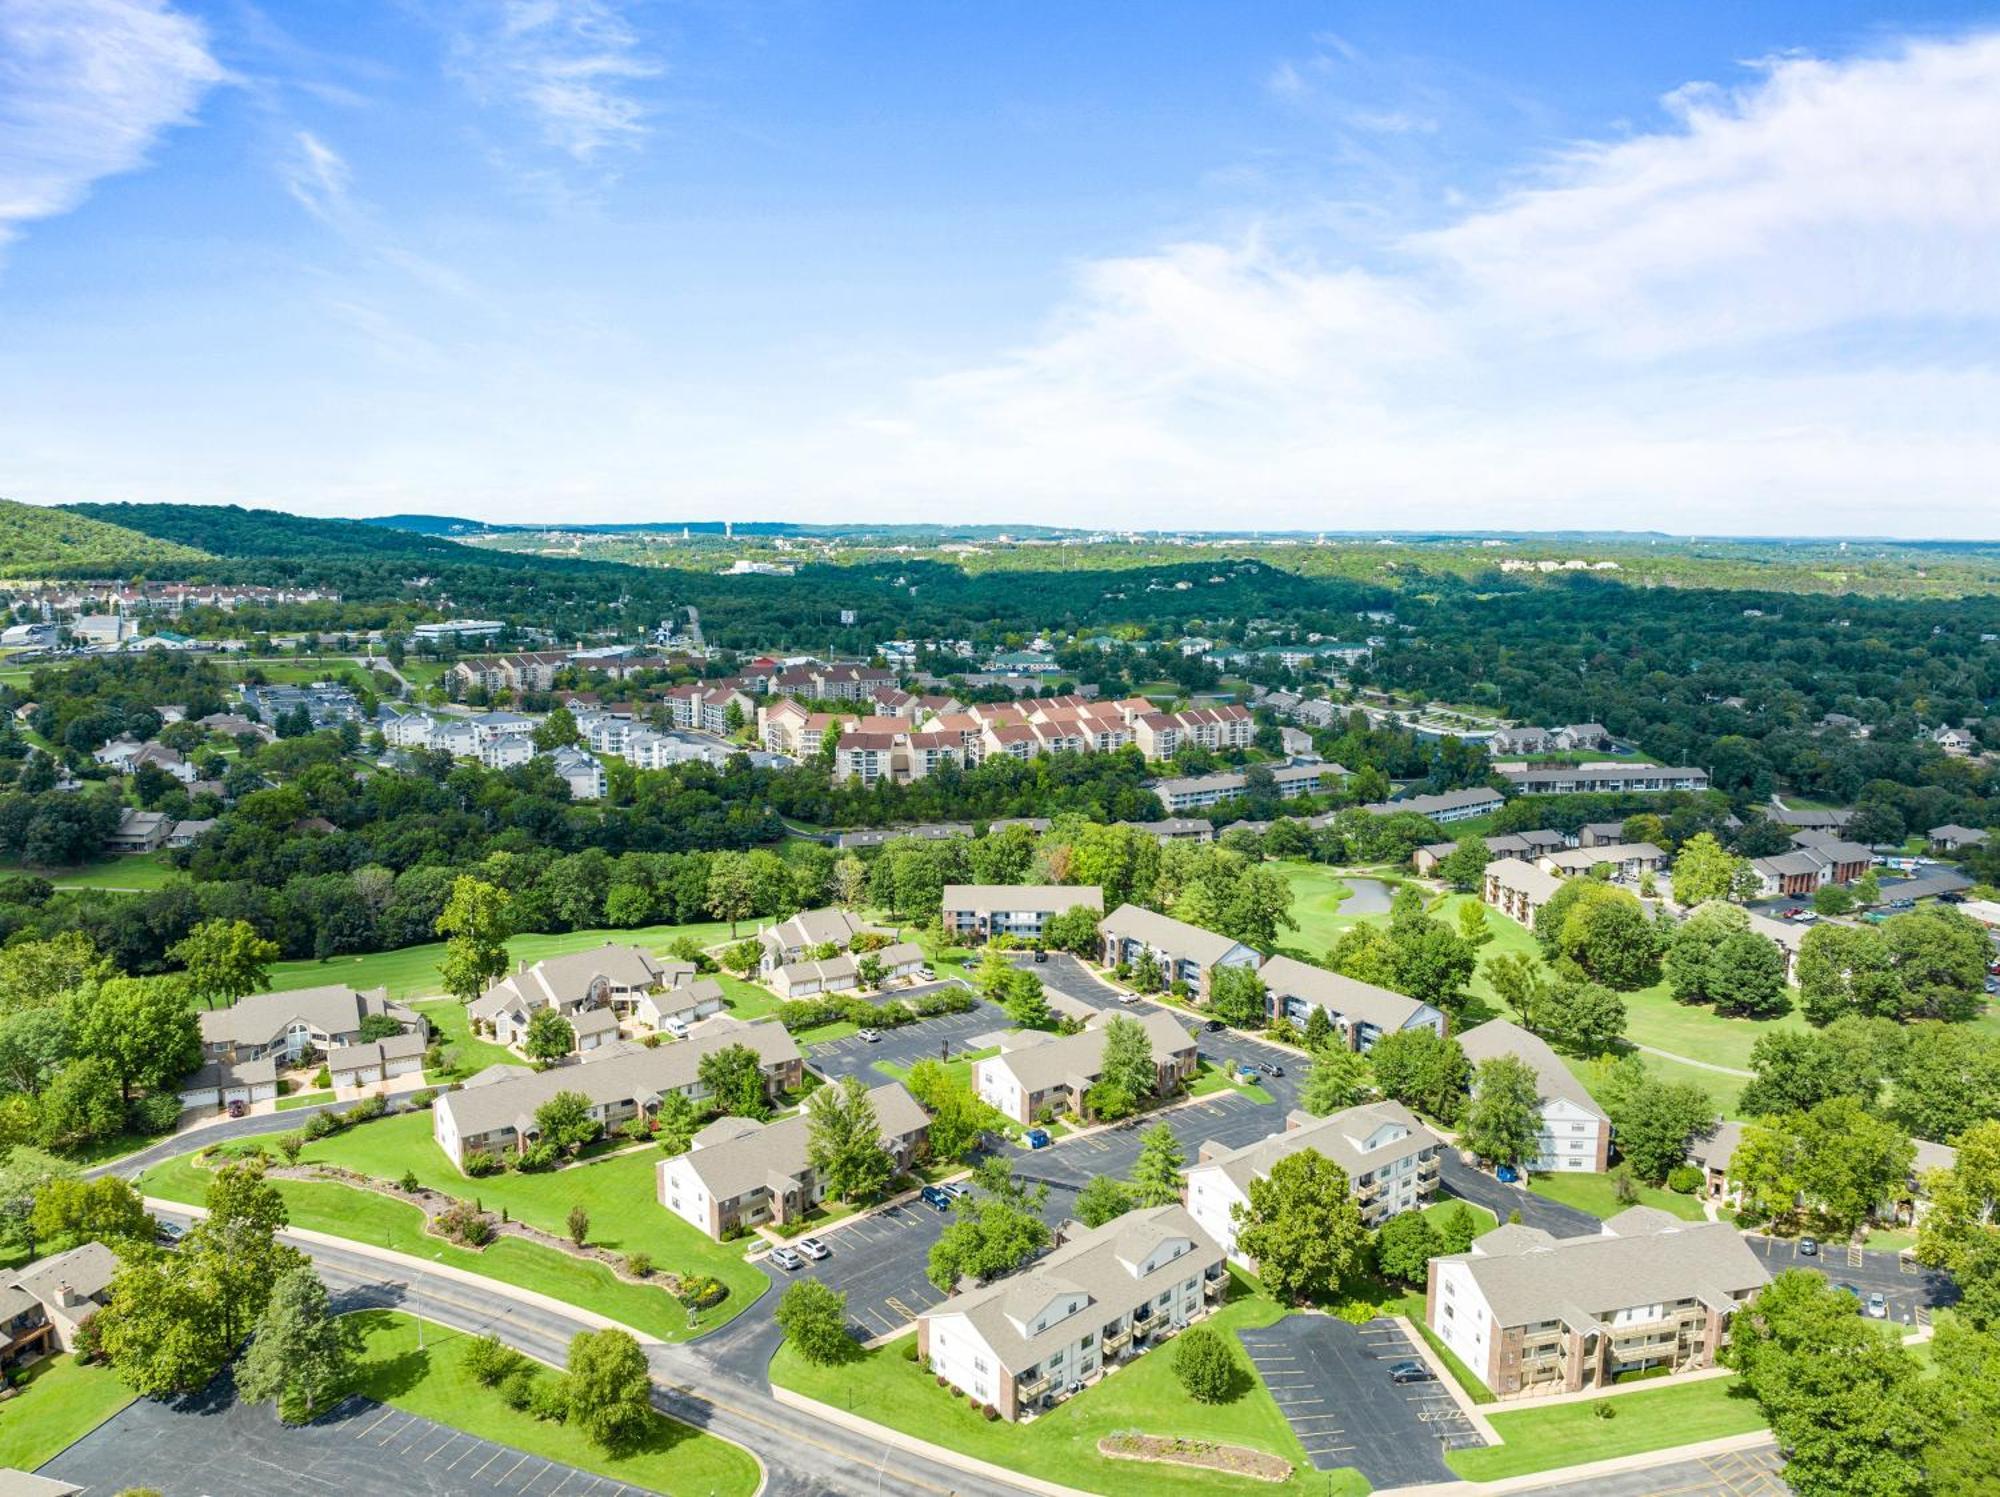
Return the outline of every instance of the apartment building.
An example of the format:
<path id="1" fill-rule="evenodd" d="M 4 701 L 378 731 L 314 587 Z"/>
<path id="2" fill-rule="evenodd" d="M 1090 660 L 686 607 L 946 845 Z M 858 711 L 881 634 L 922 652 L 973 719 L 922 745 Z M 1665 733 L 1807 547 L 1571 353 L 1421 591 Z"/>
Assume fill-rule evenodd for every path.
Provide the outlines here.
<path id="1" fill-rule="evenodd" d="M 567 651 L 510 653 L 467 657 L 455 663 L 451 672 L 452 679 L 464 690 L 482 689 L 490 693 L 504 690 L 516 692 L 543 692 L 553 690 L 555 673 L 570 663 Z"/>
<path id="2" fill-rule="evenodd" d="M 662 698 L 674 727 L 698 730 L 720 736 L 730 733 L 729 714 L 733 706 L 741 722 L 753 722 L 756 716 L 756 704 L 753 698 L 737 687 L 716 683 L 697 683 L 671 688 Z"/>
<path id="3" fill-rule="evenodd" d="M 946 885 L 943 891 L 941 916 L 945 931 L 966 944 L 980 944 L 1001 935 L 1020 940 L 1041 940 L 1048 918 L 1081 906 L 1102 913 L 1102 889 L 1097 886 L 1041 885 Z"/>
<path id="4" fill-rule="evenodd" d="M 1864 875 L 1873 864 L 1872 850 L 1828 832 L 1803 829 L 1792 834 L 1793 851 L 1750 861 L 1750 867 L 1759 879 L 1759 893 L 1768 896 L 1809 897 L 1819 888 L 1832 884 L 1849 884 Z"/>
<path id="5" fill-rule="evenodd" d="M 1545 1173 L 1583 1171 L 1601 1172 L 1607 1169 L 1612 1127 L 1608 1115 L 1543 1039 L 1505 1020 L 1496 1019 L 1461 1033 L 1458 1044 L 1474 1068 L 1486 1060 L 1505 1055 L 1524 1061 L 1536 1075 L 1539 1089 L 1538 1155 L 1524 1163 L 1532 1170 Z"/>
<path id="6" fill-rule="evenodd" d="M 1170 814 L 1203 809 L 1239 799 L 1246 790 L 1248 777 L 1244 772 L 1230 771 L 1191 777 L 1160 780 L 1152 787 Z M 1339 764 L 1309 763 L 1273 767 L 1270 771 L 1276 793 L 1282 798 L 1291 799 L 1320 792 L 1329 778 L 1339 780 L 1348 774 Z"/>
<path id="7" fill-rule="evenodd" d="M 611 1015 L 631 1011 L 640 996 L 666 984 L 666 971 L 661 960 L 641 947 L 606 942 L 603 946 L 518 966 L 516 972 L 495 982 L 467 1007 L 467 1016 L 475 1026 L 489 1027 L 499 1044 L 519 1045 L 536 1010 L 547 1006 L 577 1024 L 587 1011 L 601 1009 Z"/>
<path id="8" fill-rule="evenodd" d="M 1368 803 L 1357 808 L 1367 814 L 1379 816 L 1413 814 L 1425 817 L 1442 825 L 1492 814 L 1505 806 L 1505 796 L 1487 787 L 1476 787 L 1434 794 L 1419 794 L 1396 800 Z"/>
<path id="9" fill-rule="evenodd" d="M 1587 874 L 1600 865 L 1609 865 L 1612 879 L 1619 882 L 1637 882 L 1643 874 L 1660 872 L 1666 865 L 1666 853 L 1650 842 L 1631 843 L 1618 842 L 1594 844 L 1543 854 L 1536 861 L 1543 871 L 1560 876 L 1575 876 Z"/>
<path id="10" fill-rule="evenodd" d="M 659 1162 L 656 1172 L 657 1196 L 662 1206 L 717 1241 L 767 1223 L 781 1226 L 807 1217 L 824 1199 L 824 1186 L 809 1158 L 811 1129 L 810 1113 L 803 1111 L 770 1123 L 734 1117 L 720 1118 L 695 1134 L 686 1153 Z M 903 1084 L 893 1082 L 871 1088 L 867 1095 L 880 1131 L 880 1142 L 900 1174 L 927 1153 L 929 1117 Z"/>
<path id="11" fill-rule="evenodd" d="M 1771 1279 L 1761 1260 L 1733 1225 L 1720 1222 L 1686 1222 L 1654 1208 L 1634 1207 L 1608 1219 L 1598 1236 L 1557 1238 L 1540 1229 L 1508 1224 L 1479 1238 L 1468 1253 L 1431 1259 L 1426 1298 L 1426 1324 L 1488 1388 L 1502 1398 L 1609 1386 L 1618 1376 L 1660 1368 L 1676 1374 L 1711 1367 L 1727 1337 L 1731 1317 Z"/>
<path id="12" fill-rule="evenodd" d="M 363 992 L 340 984 L 247 996 L 228 1008 L 202 1011 L 196 1014 L 206 1060 L 242 1062 L 271 1057 L 294 1065 L 307 1054 L 361 1043 L 360 1032 L 365 1019 L 381 1016 L 395 1020 L 406 1031 L 424 1032 L 424 1021 L 414 1011 L 388 1000 L 386 987 Z"/>
<path id="13" fill-rule="evenodd" d="M 1532 862 L 1546 854 L 1564 850 L 1570 843 L 1563 833 L 1545 828 L 1519 833 L 1493 834 L 1481 837 L 1491 859 L 1510 857 Z M 1444 841 L 1419 847 L 1412 854 L 1412 867 L 1420 876 L 1433 876 L 1441 862 L 1457 850 L 1456 841 Z"/>
<path id="14" fill-rule="evenodd" d="M 607 777 L 602 764 L 591 754 L 572 745 L 554 750 L 549 756 L 554 771 L 568 786 L 572 800 L 580 801 L 601 799 L 607 792 Z"/>
<path id="15" fill-rule="evenodd" d="M 959 1293 L 917 1318 L 917 1350 L 934 1371 L 978 1404 L 990 1405 L 1009 1421 L 1050 1408 L 1068 1393 L 1206 1315 L 1221 1300 L 1227 1281 L 1222 1251 L 1181 1206 L 1135 1210 L 1072 1238 L 1032 1266 L 982 1287 Z"/>
<path id="16" fill-rule="evenodd" d="M 1238 1251 L 1236 1207 L 1248 1207 L 1251 1181 L 1268 1177 L 1279 1161 L 1309 1149 L 1344 1169 L 1351 1192 L 1370 1228 L 1400 1212 L 1421 1208 L 1435 1194 L 1445 1142 L 1399 1103 L 1379 1100 L 1321 1118 L 1297 1109 L 1288 1114 L 1284 1130 L 1238 1148 L 1204 1141 L 1193 1164 L 1185 1172 L 1184 1202 L 1199 1226 L 1220 1245 L 1227 1257 L 1255 1271 L 1255 1262 Z"/>
<path id="17" fill-rule="evenodd" d="M 1019 1124 L 1030 1125 L 1045 1112 L 1084 1114 L 1086 1094 L 1101 1076 L 1106 1027 L 1115 1015 L 1101 1011 L 1082 1032 L 1064 1037 L 1040 1031 L 1020 1031 L 1003 1034 L 1001 1054 L 972 1062 L 972 1087 L 979 1097 Z M 1176 1093 L 1194 1073 L 1197 1061 L 1195 1040 L 1171 1014 L 1156 1008 L 1131 1016 L 1147 1033 L 1156 1072 L 1155 1092 L 1162 1097 Z"/>
<path id="18" fill-rule="evenodd" d="M 536 1073 L 495 1066 L 457 1090 L 441 1094 L 432 1108 L 434 1141 L 458 1168 L 476 1151 L 502 1155 L 520 1150 L 540 1138 L 534 1111 L 562 1090 L 584 1095 L 592 1118 L 609 1131 L 636 1116 L 653 1117 L 665 1095 L 676 1091 L 699 1103 L 709 1095 L 699 1076 L 700 1061 L 707 1055 L 739 1045 L 755 1053 L 772 1098 L 802 1085 L 804 1061 L 796 1043 L 781 1025 L 772 1022 L 744 1023 L 720 1014 L 695 1026 L 687 1040 L 657 1047 L 608 1046 L 578 1062 Z"/>
<path id="19" fill-rule="evenodd" d="M 1250 746 L 1256 726 L 1249 708 L 1233 704 L 1224 706 L 1192 708 L 1173 713 L 1154 711 L 1134 714 L 1130 720 L 1134 741 L 1148 760 L 1171 759 L 1181 746 L 1191 744 L 1217 751 Z"/>
<path id="20" fill-rule="evenodd" d="M 1707 771 L 1693 767 L 1670 767 L 1616 763 L 1592 763 L 1579 766 L 1527 766 L 1499 768 L 1496 772 L 1519 795 L 1551 795 L 1593 793 L 1657 793 L 1673 791 L 1698 791 L 1710 788 Z"/>
<path id="21" fill-rule="evenodd" d="M 842 949 L 847 948 L 857 934 L 868 928 L 859 917 L 844 909 L 826 907 L 816 910 L 804 911 L 758 932 L 756 937 L 764 949 L 759 974 L 768 978 L 777 968 L 802 961 L 815 949 L 829 944 Z"/>
<path id="22" fill-rule="evenodd" d="M 915 975 L 923 969 L 926 959 L 923 949 L 914 942 L 893 943 L 868 953 L 841 952 L 822 960 L 803 960 L 777 967 L 767 979 L 773 992 L 783 999 L 790 1000 L 855 989 L 862 985 L 861 963 L 870 958 L 882 969 L 882 981 Z"/>
<path id="23" fill-rule="evenodd" d="M 1562 880 L 1542 867 L 1515 857 L 1495 859 L 1487 865 L 1483 875 L 1482 898 L 1485 903 L 1532 930 L 1540 912 L 1561 886 Z"/>
<path id="24" fill-rule="evenodd" d="M 1442 1038 L 1447 1022 L 1441 1010 L 1419 1000 L 1286 956 L 1273 956 L 1264 962 L 1258 972 L 1266 987 L 1268 1017 L 1274 1020 L 1281 1017 L 1303 1028 L 1315 1008 L 1325 1012 L 1350 1050 L 1365 1052 L 1383 1035 L 1414 1029 L 1428 1029 Z"/>
<path id="25" fill-rule="evenodd" d="M 809 663 L 779 671 L 770 681 L 771 694 L 811 700 L 863 701 L 879 688 L 897 686 L 895 672 L 849 662 L 835 662 L 830 664 Z"/>
<path id="26" fill-rule="evenodd" d="M 1208 999 L 1212 971 L 1221 966 L 1258 967 L 1262 956 L 1252 948 L 1230 938 L 1132 904 L 1124 904 L 1100 924 L 1101 962 L 1106 967 L 1138 963 L 1143 954 L 1150 954 L 1168 986 L 1180 981 L 1200 1002 Z"/>

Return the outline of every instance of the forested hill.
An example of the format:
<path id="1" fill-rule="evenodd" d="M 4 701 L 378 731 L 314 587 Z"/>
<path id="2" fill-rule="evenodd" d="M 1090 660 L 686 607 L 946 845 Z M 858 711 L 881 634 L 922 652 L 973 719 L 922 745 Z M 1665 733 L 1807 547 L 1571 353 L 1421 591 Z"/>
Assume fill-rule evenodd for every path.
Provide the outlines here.
<path id="1" fill-rule="evenodd" d="M 0 500 L 0 577 L 125 577 L 137 572 L 174 576 L 209 559 L 200 549 L 72 511 Z"/>

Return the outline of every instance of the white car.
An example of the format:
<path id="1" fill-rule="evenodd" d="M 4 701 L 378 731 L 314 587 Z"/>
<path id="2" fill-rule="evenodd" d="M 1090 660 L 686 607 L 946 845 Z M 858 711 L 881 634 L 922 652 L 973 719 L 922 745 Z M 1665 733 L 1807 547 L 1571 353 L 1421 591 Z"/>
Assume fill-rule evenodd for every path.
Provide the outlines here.
<path id="1" fill-rule="evenodd" d="M 830 1250 L 825 1243 L 815 1237 L 807 1237 L 800 1240 L 797 1244 L 798 1251 L 814 1261 L 821 1261 L 830 1257 Z"/>
<path id="2" fill-rule="evenodd" d="M 1126 991 L 1119 994 L 1119 1001 L 1124 1004 L 1135 1004 L 1141 1001 L 1141 995 L 1133 992 Z"/>
<path id="3" fill-rule="evenodd" d="M 871 1028 L 862 1028 L 857 1031 L 857 1036 L 863 1043 L 870 1044 L 878 1043 L 880 1039 L 879 1032 Z"/>

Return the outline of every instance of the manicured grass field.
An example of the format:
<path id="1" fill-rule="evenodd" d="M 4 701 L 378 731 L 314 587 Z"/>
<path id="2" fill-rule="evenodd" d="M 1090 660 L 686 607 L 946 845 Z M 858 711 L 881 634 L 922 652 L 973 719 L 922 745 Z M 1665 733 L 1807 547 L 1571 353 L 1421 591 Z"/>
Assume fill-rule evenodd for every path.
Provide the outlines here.
<path id="1" fill-rule="evenodd" d="M 1699 1061 L 1747 1071 L 1751 1049 L 1760 1036 L 1776 1028 L 1803 1029 L 1806 1023 L 1796 1009 L 1779 1019 L 1757 1020 L 1718 1017 L 1709 1007 L 1676 1003 L 1664 983 L 1623 996 L 1628 1012 L 1627 1038 Z"/>
<path id="2" fill-rule="evenodd" d="M 1530 1187 L 1536 1194 L 1606 1219 L 1627 1208 L 1618 1202 L 1613 1181 L 1608 1174 L 1578 1172 L 1533 1176 Z M 1663 1210 L 1684 1220 L 1697 1221 L 1705 1219 L 1701 1205 L 1695 1197 L 1635 1182 L 1638 1195 L 1638 1204 Z"/>
<path id="3" fill-rule="evenodd" d="M 280 963 L 272 967 L 270 991 L 282 991 L 345 982 L 363 990 L 386 985 L 393 998 L 438 995 L 442 990 L 436 973 L 445 943 L 435 942 L 392 951 L 318 960 L 305 959 Z M 507 944 L 512 958 L 531 962 L 608 943 L 634 944 L 659 954 L 681 936 L 691 936 L 706 947 L 728 939 L 729 926 L 723 921 L 676 926 L 662 925 L 623 930 L 602 928 L 551 935 L 534 934 L 518 936 Z M 746 922 L 739 930 L 752 929 Z"/>
<path id="4" fill-rule="evenodd" d="M 1424 1215 L 1435 1225 L 1441 1224 L 1443 1218 L 1462 1205 L 1471 1213 L 1477 1223 L 1478 1234 L 1483 1234 L 1498 1225 L 1497 1215 L 1489 1209 L 1471 1202 L 1462 1202 L 1455 1199 L 1436 1199 L 1424 1208 Z"/>
<path id="5" fill-rule="evenodd" d="M 31 1472 L 130 1404 L 137 1397 L 105 1364 L 83 1365 L 72 1355 L 47 1358 L 26 1371 L 26 1388 L 16 1397 L 0 1405 L 0 1467 Z"/>
<path id="6" fill-rule="evenodd" d="M 523 1064 L 522 1059 L 500 1045 L 472 1034 L 465 1006 L 453 998 L 448 997 L 412 1005 L 430 1023 L 444 1045 L 452 1050 L 455 1074 L 461 1078 L 475 1074 L 493 1064 Z M 435 1082 L 445 1078 L 427 1073 L 426 1080 Z"/>
<path id="7" fill-rule="evenodd" d="M 1218 1406 L 1194 1403 L 1173 1377 L 1170 1345 L 1146 1353 L 1027 1425 L 985 1421 L 965 1400 L 938 1388 L 921 1366 L 902 1360 L 907 1336 L 840 1366 L 821 1368 L 804 1363 L 786 1343 L 770 1366 L 773 1383 L 890 1427 L 1026 1474 L 1114 1497 L 1151 1497 L 1155 1494 L 1281 1493 L 1293 1497 L 1359 1497 L 1369 1486 L 1351 1469 L 1317 1474 L 1233 1333 L 1228 1338 L 1242 1373 L 1239 1397 Z M 1202 1439 L 1248 1447 L 1282 1456 L 1296 1467 L 1292 1479 L 1278 1485 L 1180 1466 L 1109 1459 L 1096 1450 L 1099 1438 L 1121 1431 Z M 1248 1292 L 1204 1323 L 1226 1333 L 1268 1325 L 1282 1316 L 1279 1305 Z"/>
<path id="8" fill-rule="evenodd" d="M 420 1351 L 415 1319 L 398 1311 L 357 1311 L 351 1322 L 361 1335 L 362 1347 L 350 1391 L 487 1440 L 636 1487 L 662 1493 L 713 1493 L 720 1497 L 749 1497 L 762 1479 L 756 1460 L 738 1445 L 656 1414 L 646 1439 L 630 1453 L 608 1456 L 579 1430 L 511 1409 L 495 1389 L 482 1385 L 464 1369 L 464 1356 L 474 1339 L 465 1333 L 427 1325 Z M 538 1381 L 556 1375 L 536 1365 L 533 1375 Z"/>
<path id="9" fill-rule="evenodd" d="M 167 860 L 167 853 L 158 852 L 108 857 L 72 868 L 55 870 L 27 867 L 15 861 L 0 862 L 0 874 L 23 874 L 44 878 L 60 889 L 95 888 L 150 890 L 162 887 L 180 874 Z"/>
<path id="10" fill-rule="evenodd" d="M 972 1062 L 999 1054 L 998 1046 L 960 1052 L 953 1060 L 944 1063 L 945 1070 L 952 1079 L 970 1089 Z M 888 1061 L 873 1062 L 871 1069 L 890 1080 L 902 1082 L 907 1079 L 910 1068 Z"/>
<path id="11" fill-rule="evenodd" d="M 1594 1399 L 1488 1416 L 1505 1443 L 1499 1446 L 1450 1452 L 1445 1459 L 1466 1480 L 1487 1481 L 1684 1445 L 1762 1429 L 1766 1424 L 1755 1401 L 1736 1393 L 1736 1378 L 1721 1378 L 1650 1389 L 1610 1398 L 1616 1416 L 1604 1420 L 1593 1415 Z"/>
<path id="12" fill-rule="evenodd" d="M 656 1195 L 656 1167 L 663 1156 L 657 1147 L 646 1147 L 550 1172 L 497 1174 L 474 1181 L 460 1175 L 432 1139 L 428 1111 L 389 1116 L 307 1144 L 301 1161 L 335 1164 L 381 1180 L 396 1180 L 410 1170 L 424 1186 L 461 1198 L 477 1197 L 488 1210 L 508 1209 L 516 1220 L 552 1233 L 565 1234 L 570 1208 L 580 1204 L 590 1215 L 589 1242 L 621 1254 L 647 1252 L 661 1271 L 712 1273 L 732 1291 L 723 1307 L 745 1308 L 769 1284 L 762 1273 L 744 1261 L 742 1244 L 717 1244 L 660 1205 Z"/>
<path id="13" fill-rule="evenodd" d="M 480 1251 L 457 1248 L 423 1231 L 423 1213 L 415 1206 L 373 1192 L 330 1182 L 280 1180 L 272 1182 L 286 1201 L 291 1226 L 381 1246 L 562 1300 L 665 1340 L 683 1340 L 723 1324 L 753 1301 L 731 1283 L 732 1293 L 720 1304 L 700 1314 L 691 1332 L 684 1308 L 663 1288 L 624 1282 L 603 1265 L 509 1236 Z M 139 1182 L 144 1194 L 194 1205 L 205 1204 L 210 1173 L 194 1164 L 190 1153 L 149 1169 Z M 480 1197 L 490 1210 L 498 1204 L 489 1194 L 461 1189 L 461 1194 Z M 660 1269 L 674 1269 L 680 1264 L 658 1259 Z"/>
<path id="14" fill-rule="evenodd" d="M 1315 955 L 1323 954 L 1344 930 L 1356 923 L 1356 917 L 1341 917 L 1339 907 L 1352 893 L 1351 887 L 1319 864 L 1286 859 L 1272 864 L 1286 880 L 1291 890 L 1291 916 L 1299 928 L 1295 931 L 1280 931 L 1282 945 L 1299 947 Z"/>
<path id="15" fill-rule="evenodd" d="M 1745 1117 L 1739 1106 L 1740 1095 L 1749 1078 L 1729 1075 L 1646 1052 L 1636 1052 L 1636 1058 L 1646 1071 L 1664 1081 L 1694 1085 L 1707 1094 L 1720 1116 L 1733 1119 Z M 1603 1088 L 1615 1059 L 1608 1057 L 1600 1060 L 1570 1059 L 1571 1068 L 1589 1091 L 1601 1101 Z"/>
<path id="16" fill-rule="evenodd" d="M 334 1093 L 329 1090 L 303 1093 L 279 1098 L 275 1104 L 277 1110 L 282 1111 L 314 1106 L 334 1100 Z"/>

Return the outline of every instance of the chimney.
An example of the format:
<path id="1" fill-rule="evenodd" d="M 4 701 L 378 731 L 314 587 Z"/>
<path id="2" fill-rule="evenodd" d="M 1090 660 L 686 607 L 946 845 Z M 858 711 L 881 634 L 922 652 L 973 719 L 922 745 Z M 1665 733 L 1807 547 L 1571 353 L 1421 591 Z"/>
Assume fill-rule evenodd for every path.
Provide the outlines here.
<path id="1" fill-rule="evenodd" d="M 63 1308 L 71 1308 L 81 1303 L 81 1298 L 66 1281 L 58 1283 L 55 1296 L 57 1305 Z"/>

